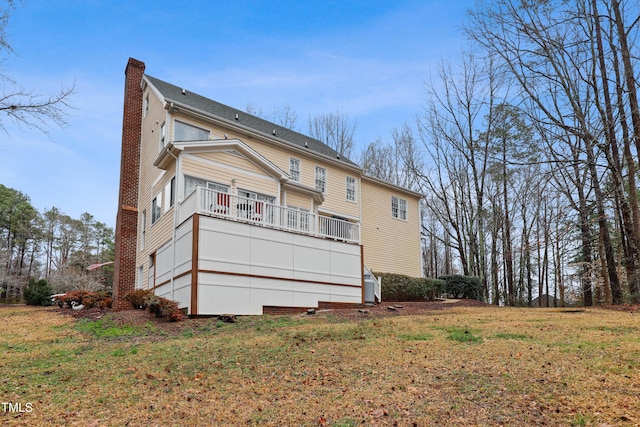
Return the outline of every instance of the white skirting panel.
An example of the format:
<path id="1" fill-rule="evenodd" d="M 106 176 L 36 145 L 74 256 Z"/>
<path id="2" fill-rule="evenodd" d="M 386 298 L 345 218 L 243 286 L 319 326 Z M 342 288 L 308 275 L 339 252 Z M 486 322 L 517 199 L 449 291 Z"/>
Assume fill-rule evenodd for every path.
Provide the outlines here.
<path id="1" fill-rule="evenodd" d="M 262 306 L 316 307 L 319 301 L 358 303 L 362 302 L 360 246 L 286 232 L 213 218 L 200 217 L 198 292 L 198 314 L 262 314 Z"/>
<path id="2" fill-rule="evenodd" d="M 164 245 L 156 251 L 155 268 L 155 283 L 164 283 L 170 280 L 173 275 L 172 267 L 173 261 L 173 254 L 171 241 Z"/>
<path id="3" fill-rule="evenodd" d="M 244 276 L 234 276 L 222 274 L 201 273 L 198 278 L 198 314 L 205 315 L 225 314 L 254 315 L 262 314 L 263 306 L 306 307 L 317 307 L 319 301 L 355 303 L 362 302 L 361 288 L 330 285 L 322 283 L 313 283 Z"/>

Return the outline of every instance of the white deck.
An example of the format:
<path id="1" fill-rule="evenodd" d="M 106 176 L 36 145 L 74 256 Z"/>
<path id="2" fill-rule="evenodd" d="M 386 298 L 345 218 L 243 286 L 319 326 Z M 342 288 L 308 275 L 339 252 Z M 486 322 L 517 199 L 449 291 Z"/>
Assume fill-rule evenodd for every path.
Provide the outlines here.
<path id="1" fill-rule="evenodd" d="M 197 188 L 179 204 L 179 223 L 183 222 L 196 213 L 225 219 L 237 222 L 243 222 L 262 227 L 274 228 L 280 230 L 317 237 L 333 239 L 356 244 L 360 242 L 360 223 L 352 222 L 276 205 L 258 200 L 246 198 L 201 187 Z"/>
<path id="2" fill-rule="evenodd" d="M 197 307 L 191 307 L 191 281 L 191 258 L 194 221 L 190 218 L 180 225 L 176 231 L 176 250 L 174 255 L 172 242 L 168 243 L 157 252 L 156 267 L 156 283 L 160 283 L 157 278 L 175 277 L 172 281 L 156 288 L 156 294 L 178 301 L 180 307 L 189 307 L 189 314 L 214 315 L 227 313 L 246 315 L 262 314 L 263 306 L 304 307 L 317 307 L 319 302 L 362 303 L 362 263 L 359 245 L 331 239 L 320 239 L 309 234 L 297 233 L 273 227 L 256 227 L 252 221 L 230 221 L 224 217 L 210 216 L 200 216 L 198 233 L 197 292 Z"/>

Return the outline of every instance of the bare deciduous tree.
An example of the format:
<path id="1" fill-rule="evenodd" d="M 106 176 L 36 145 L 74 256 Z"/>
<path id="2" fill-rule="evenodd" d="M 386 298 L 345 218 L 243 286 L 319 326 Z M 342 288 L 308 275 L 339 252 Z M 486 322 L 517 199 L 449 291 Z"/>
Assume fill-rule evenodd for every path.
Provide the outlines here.
<path id="1" fill-rule="evenodd" d="M 321 141 L 336 151 L 339 155 L 347 158 L 351 158 L 354 145 L 354 135 L 357 128 L 357 122 L 350 120 L 348 114 L 338 111 L 335 113 L 322 114 L 309 118 L 309 135 L 314 138 Z"/>
<path id="2" fill-rule="evenodd" d="M 70 87 L 63 87 L 58 91 L 49 95 L 44 95 L 36 91 L 24 89 L 8 75 L 0 70 L 0 83 L 1 87 L 0 98 L 0 112 L 16 124 L 39 130 L 46 133 L 50 123 L 62 126 L 66 124 L 67 111 L 70 107 L 69 99 L 74 92 L 74 84 Z M 6 31 L 11 14 L 15 7 L 15 1 L 9 0 L 0 10 L 0 47 L 7 52 L 13 52 Z M 0 128 L 7 130 L 5 122 L 0 119 Z"/>
<path id="3" fill-rule="evenodd" d="M 290 106 L 286 104 L 282 107 L 274 107 L 272 114 L 268 115 L 264 113 L 263 109 L 253 104 L 247 104 L 245 111 L 250 114 L 263 119 L 268 120 L 288 129 L 295 130 L 298 118 L 297 114 Z"/>

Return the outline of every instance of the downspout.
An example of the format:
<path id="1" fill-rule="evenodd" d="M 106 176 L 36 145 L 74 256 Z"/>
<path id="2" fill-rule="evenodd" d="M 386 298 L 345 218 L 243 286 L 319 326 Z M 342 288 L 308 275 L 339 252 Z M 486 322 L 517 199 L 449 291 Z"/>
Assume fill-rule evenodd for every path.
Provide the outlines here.
<path id="1" fill-rule="evenodd" d="M 170 150 L 166 150 L 176 161 L 175 173 L 174 206 L 174 224 L 172 232 L 172 240 L 171 244 L 172 250 L 172 262 L 170 279 L 171 283 L 171 300 L 175 300 L 175 284 L 174 280 L 175 276 L 176 260 L 176 245 L 175 247 L 177 233 L 177 229 L 179 218 L 179 207 L 183 197 L 178 197 L 180 189 L 183 188 L 181 176 L 181 158 L 176 157 Z M 169 110 L 166 110 L 164 123 L 165 139 L 165 146 L 170 143 L 170 135 L 172 130 L 170 126 L 171 115 Z"/>
<path id="2" fill-rule="evenodd" d="M 421 214 L 420 203 L 421 199 L 418 199 L 417 207 L 418 223 L 418 230 L 417 230 L 419 238 L 418 242 L 420 258 L 419 260 L 420 264 L 420 277 L 425 277 L 424 266 L 424 255 L 422 251 L 422 240 L 425 239 L 425 249 L 427 244 L 425 236 L 421 236 L 422 215 Z"/>
<path id="3" fill-rule="evenodd" d="M 179 189 L 182 188 L 181 183 L 182 183 L 181 176 L 181 158 L 176 157 L 169 149 L 168 152 L 176 161 L 175 173 L 174 206 L 174 224 L 172 234 L 172 253 L 171 284 L 171 299 L 175 301 L 175 282 L 174 282 L 176 263 L 176 243 L 177 229 L 179 217 L 179 209 L 181 198 L 179 200 L 178 193 Z"/>

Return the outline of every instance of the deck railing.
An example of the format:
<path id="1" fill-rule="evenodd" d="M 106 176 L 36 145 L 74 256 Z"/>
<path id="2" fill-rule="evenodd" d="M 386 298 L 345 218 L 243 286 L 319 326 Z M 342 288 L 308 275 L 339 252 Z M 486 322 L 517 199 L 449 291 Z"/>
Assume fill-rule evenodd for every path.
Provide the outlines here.
<path id="1" fill-rule="evenodd" d="M 277 229 L 320 237 L 329 238 L 354 243 L 360 243 L 360 232 L 359 223 L 351 222 L 340 219 L 315 214 L 307 211 L 280 206 L 262 201 L 219 192 L 199 186 L 180 203 L 179 219 L 181 223 L 194 213 L 198 213 Z"/>

